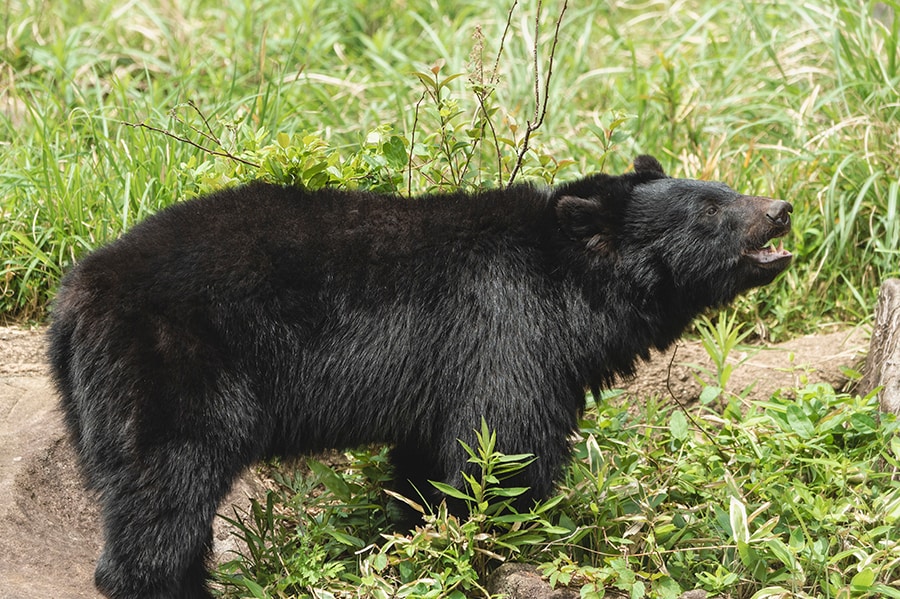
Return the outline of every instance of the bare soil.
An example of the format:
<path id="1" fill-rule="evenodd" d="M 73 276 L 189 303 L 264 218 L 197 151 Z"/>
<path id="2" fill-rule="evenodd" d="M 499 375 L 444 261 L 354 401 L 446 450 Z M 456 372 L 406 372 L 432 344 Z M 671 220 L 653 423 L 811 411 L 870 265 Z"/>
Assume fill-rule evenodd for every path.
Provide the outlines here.
<path id="1" fill-rule="evenodd" d="M 57 407 L 44 356 L 43 329 L 0 328 L 0 597 L 7 599 L 69 599 L 98 597 L 92 585 L 94 563 L 102 543 L 98 512 L 95 502 L 83 489 Z M 827 382 L 839 389 L 846 383 L 843 367 L 858 368 L 868 341 L 860 330 L 834 330 L 731 356 L 735 363 L 741 362 L 728 386 L 736 392 L 753 385 L 750 398 L 766 398 L 779 389 L 790 389 L 806 382 Z M 695 378 L 695 364 L 710 368 L 709 358 L 698 342 L 681 342 L 673 352 L 655 355 L 633 380 L 620 382 L 628 398 L 672 397 L 688 404 L 699 396 L 701 385 Z M 247 509 L 248 498 L 261 492 L 262 486 L 251 473 L 244 477 L 221 508 L 219 513 L 232 514 L 231 506 Z M 234 548 L 234 542 L 223 522 L 216 524 L 216 552 L 219 557 Z"/>

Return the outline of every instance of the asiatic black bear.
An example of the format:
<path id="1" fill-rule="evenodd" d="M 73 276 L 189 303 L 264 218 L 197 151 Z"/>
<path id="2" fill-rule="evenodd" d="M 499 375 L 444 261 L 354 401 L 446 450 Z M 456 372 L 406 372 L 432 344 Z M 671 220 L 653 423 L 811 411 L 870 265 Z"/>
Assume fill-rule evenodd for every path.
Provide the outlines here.
<path id="1" fill-rule="evenodd" d="M 546 190 L 526 185 L 490 191 L 405 198 L 338 190 L 307 191 L 256 183 L 174 205 L 141 223 L 119 240 L 85 257 L 63 280 L 53 311 L 50 357 L 66 420 L 89 484 L 100 493 L 106 544 L 96 570 L 96 586 L 110 598 L 208 598 L 206 564 L 213 517 L 232 480 L 246 467 L 259 459 L 377 443 L 390 444 L 399 488 L 416 489 L 433 502 L 441 500 L 429 479 L 459 485 L 469 465 L 459 440 L 472 444 L 482 417 L 497 434 L 497 449 L 509 454 L 530 453 L 538 457 L 514 483 L 530 487 L 519 507 L 550 494 L 570 455 L 569 443 L 587 388 L 602 388 L 617 374 L 629 374 L 651 348 L 669 346 L 701 310 L 725 304 L 741 292 L 770 282 L 790 264 L 790 253 L 768 242 L 790 232 L 790 203 L 742 195 L 721 183 L 667 177 L 656 159 L 644 155 L 622 176 L 595 175 Z"/>

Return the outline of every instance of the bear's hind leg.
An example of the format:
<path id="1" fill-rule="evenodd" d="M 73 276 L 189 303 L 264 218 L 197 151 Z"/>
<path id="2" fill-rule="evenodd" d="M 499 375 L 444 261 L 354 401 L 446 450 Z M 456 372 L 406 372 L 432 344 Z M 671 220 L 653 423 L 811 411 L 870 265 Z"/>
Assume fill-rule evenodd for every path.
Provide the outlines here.
<path id="1" fill-rule="evenodd" d="M 157 599 L 208 599 L 212 596 L 207 588 L 208 574 L 206 563 L 212 542 L 211 525 L 219 503 L 226 493 L 236 473 L 235 468 L 227 468 L 209 453 L 185 444 L 179 449 L 162 448 L 141 460 L 140 470 L 105 488 L 102 493 L 105 545 L 95 573 L 95 583 L 102 592 L 112 599 L 138 598 Z"/>

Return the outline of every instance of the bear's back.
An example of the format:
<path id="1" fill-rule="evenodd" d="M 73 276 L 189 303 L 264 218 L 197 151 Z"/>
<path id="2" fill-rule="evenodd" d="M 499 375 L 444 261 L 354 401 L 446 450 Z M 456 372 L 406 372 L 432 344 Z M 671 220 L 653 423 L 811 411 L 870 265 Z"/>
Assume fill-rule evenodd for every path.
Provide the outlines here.
<path id="1" fill-rule="evenodd" d="M 327 190 L 310 191 L 261 183 L 253 183 L 173 205 L 142 222 L 117 241 L 85 257 L 64 280 L 62 299 L 76 290 L 113 309 L 124 304 L 137 311 L 163 305 L 168 310 L 189 306 L 230 303 L 309 305 L 314 299 L 336 294 L 369 302 L 390 301 L 396 295 L 433 297 L 478 277 L 526 277 L 547 261 L 556 227 L 547 192 L 527 186 L 468 195 L 460 193 L 409 198 L 355 191 Z"/>

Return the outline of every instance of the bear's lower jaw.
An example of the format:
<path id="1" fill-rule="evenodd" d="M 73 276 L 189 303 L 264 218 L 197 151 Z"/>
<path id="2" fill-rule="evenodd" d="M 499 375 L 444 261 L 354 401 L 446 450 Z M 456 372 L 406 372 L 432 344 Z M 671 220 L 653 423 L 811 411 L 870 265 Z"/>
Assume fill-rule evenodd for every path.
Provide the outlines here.
<path id="1" fill-rule="evenodd" d="M 744 251 L 743 255 L 758 266 L 762 268 L 774 268 L 780 270 L 784 270 L 789 264 L 792 258 L 792 254 L 788 250 L 784 249 L 782 240 L 779 239 L 777 247 L 771 245 L 767 245 L 758 249 Z"/>
<path id="2" fill-rule="evenodd" d="M 790 265 L 792 258 L 791 253 L 783 250 L 779 252 L 773 251 L 761 258 L 750 253 L 746 253 L 742 256 L 740 273 L 737 277 L 738 285 L 738 294 L 754 288 L 764 286 L 769 284 Z"/>

